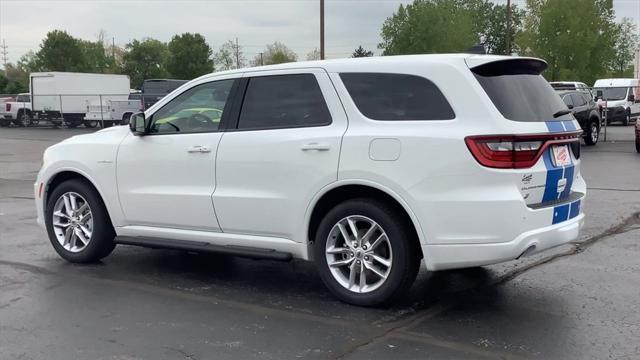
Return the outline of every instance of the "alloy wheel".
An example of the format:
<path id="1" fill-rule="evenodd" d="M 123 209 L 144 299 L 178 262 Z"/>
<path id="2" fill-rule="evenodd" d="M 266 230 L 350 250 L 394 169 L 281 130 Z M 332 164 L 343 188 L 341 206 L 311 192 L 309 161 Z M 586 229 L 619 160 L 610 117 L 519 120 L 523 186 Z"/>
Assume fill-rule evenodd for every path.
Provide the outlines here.
<path id="1" fill-rule="evenodd" d="M 335 280 L 345 288 L 356 293 L 367 293 L 375 290 L 382 286 L 388 277 L 392 268 L 393 258 L 391 244 L 385 231 L 380 225 L 368 217 L 357 215 L 353 215 L 344 218 L 337 222 L 330 231 L 326 244 L 325 254 L 328 267 Z"/>
<path id="2" fill-rule="evenodd" d="M 53 229 L 56 237 L 60 245 L 66 250 L 73 253 L 79 252 L 85 249 L 91 241 L 93 229 L 93 218 L 90 206 L 86 199 L 79 194 L 74 192 L 66 192 L 57 199 L 53 209 L 52 219 Z"/>
<path id="3" fill-rule="evenodd" d="M 598 127 L 596 123 L 592 123 L 591 125 L 591 129 L 590 134 L 591 140 L 594 145 L 597 141 L 599 136 L 598 131 Z"/>

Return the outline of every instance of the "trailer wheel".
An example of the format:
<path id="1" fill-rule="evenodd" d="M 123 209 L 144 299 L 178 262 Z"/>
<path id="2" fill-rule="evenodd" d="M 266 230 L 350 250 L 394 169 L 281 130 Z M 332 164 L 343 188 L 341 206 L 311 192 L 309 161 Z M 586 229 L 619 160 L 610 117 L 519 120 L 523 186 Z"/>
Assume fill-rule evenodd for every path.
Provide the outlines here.
<path id="1" fill-rule="evenodd" d="M 75 128 L 81 125 L 82 123 L 82 119 L 76 116 L 67 116 L 63 118 L 64 124 L 69 128 Z"/>
<path id="2" fill-rule="evenodd" d="M 95 121 L 86 121 L 84 122 L 84 126 L 88 128 L 95 128 L 99 123 L 100 122 L 93 120 Z"/>
<path id="3" fill-rule="evenodd" d="M 113 121 L 109 120 L 105 120 L 103 123 L 103 128 L 107 128 L 113 126 Z"/>

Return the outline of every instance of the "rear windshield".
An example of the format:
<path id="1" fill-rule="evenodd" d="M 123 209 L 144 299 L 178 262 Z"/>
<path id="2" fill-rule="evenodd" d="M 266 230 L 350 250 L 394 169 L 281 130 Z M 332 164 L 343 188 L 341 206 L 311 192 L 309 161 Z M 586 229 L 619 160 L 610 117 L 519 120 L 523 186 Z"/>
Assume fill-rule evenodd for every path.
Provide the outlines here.
<path id="1" fill-rule="evenodd" d="M 161 81 L 146 81 L 143 83 L 142 92 L 146 94 L 157 95 L 162 95 L 167 94 L 179 87 L 188 81 L 174 80 L 169 80 L 165 81 L 159 80 Z"/>
<path id="2" fill-rule="evenodd" d="M 30 95 L 18 95 L 16 99 L 17 102 L 30 102 Z"/>
<path id="3" fill-rule="evenodd" d="M 482 65 L 472 69 L 475 76 L 495 106 L 506 119 L 525 122 L 537 122 L 559 120 L 571 120 L 572 116 L 567 114 L 554 117 L 559 111 L 567 109 L 563 101 L 544 78 L 540 74 L 546 66 L 543 62 L 531 60 L 505 60 Z"/>

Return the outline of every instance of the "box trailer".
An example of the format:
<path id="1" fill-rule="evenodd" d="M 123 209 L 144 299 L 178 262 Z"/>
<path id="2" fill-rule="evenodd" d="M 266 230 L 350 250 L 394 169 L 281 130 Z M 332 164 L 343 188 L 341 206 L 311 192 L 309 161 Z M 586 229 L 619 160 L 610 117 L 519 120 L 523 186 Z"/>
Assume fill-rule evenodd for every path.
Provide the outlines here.
<path id="1" fill-rule="evenodd" d="M 98 103 L 114 100 L 127 100 L 130 89 L 130 78 L 126 75 L 61 72 L 30 73 L 30 89 L 32 96 L 31 108 L 32 112 L 31 116 L 39 120 L 46 119 L 57 125 L 63 122 L 68 126 L 75 127 L 81 124 L 84 120 L 87 107 L 90 103 Z"/>

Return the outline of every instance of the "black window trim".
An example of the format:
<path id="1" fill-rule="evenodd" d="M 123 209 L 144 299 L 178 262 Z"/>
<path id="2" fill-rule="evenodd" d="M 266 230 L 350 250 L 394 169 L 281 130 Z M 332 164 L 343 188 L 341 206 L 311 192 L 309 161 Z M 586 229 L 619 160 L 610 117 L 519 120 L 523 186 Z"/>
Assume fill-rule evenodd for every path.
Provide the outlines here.
<path id="1" fill-rule="evenodd" d="M 186 92 L 191 90 L 199 86 L 209 84 L 214 82 L 231 80 L 234 81 L 231 88 L 226 102 L 223 111 L 218 128 L 214 131 L 181 132 L 163 133 L 146 132 L 145 136 L 184 135 L 210 133 L 217 133 L 224 132 L 226 128 L 226 123 L 230 121 L 230 111 L 237 95 L 241 78 L 235 77 L 231 78 L 215 79 L 192 86 L 186 89 L 174 97 L 152 114 L 149 120 L 149 127 L 148 132 L 150 130 L 153 124 L 153 118 L 159 111 L 170 103 L 175 99 Z"/>
<path id="2" fill-rule="evenodd" d="M 228 126 L 224 131 L 231 132 L 255 131 L 272 130 L 293 129 L 300 128 L 323 127 L 330 126 L 333 122 L 333 118 L 325 96 L 319 81 L 318 80 L 315 72 L 297 71 L 295 72 L 280 73 L 276 74 L 254 75 L 243 77 L 238 89 L 236 99 L 234 99 L 234 106 L 231 110 Z M 240 115 L 250 80 L 254 78 L 267 77 L 298 75 L 307 75 L 313 75 L 317 83 L 324 102 L 329 112 L 330 117 L 328 122 L 319 124 L 303 125 L 289 125 L 253 128 L 238 128 Z"/>
<path id="3" fill-rule="evenodd" d="M 390 72 L 362 71 L 363 72 L 353 71 L 346 72 L 338 72 L 342 84 L 353 106 L 360 115 L 364 118 L 371 121 L 378 122 L 394 123 L 399 122 L 406 122 L 423 123 L 453 121 L 457 119 L 457 113 L 453 104 L 448 97 L 435 82 L 423 76 L 412 73 Z M 453 116 L 451 119 L 434 119 L 430 120 L 420 119 L 407 119 L 399 120 L 377 119 L 373 119 L 365 115 L 360 109 L 353 98 L 341 77 L 342 74 L 368 74 L 397 75 L 412 76 L 424 79 L 431 83 L 442 95 L 451 109 Z"/>

